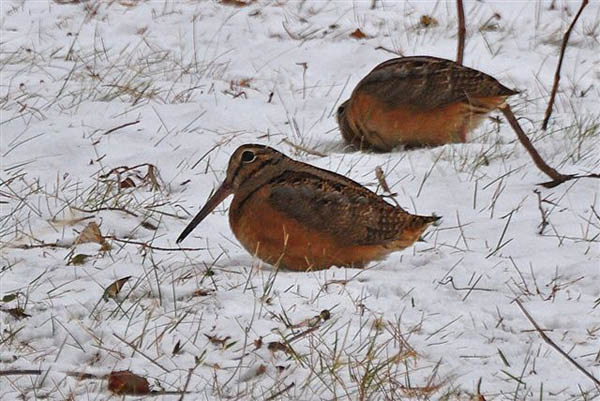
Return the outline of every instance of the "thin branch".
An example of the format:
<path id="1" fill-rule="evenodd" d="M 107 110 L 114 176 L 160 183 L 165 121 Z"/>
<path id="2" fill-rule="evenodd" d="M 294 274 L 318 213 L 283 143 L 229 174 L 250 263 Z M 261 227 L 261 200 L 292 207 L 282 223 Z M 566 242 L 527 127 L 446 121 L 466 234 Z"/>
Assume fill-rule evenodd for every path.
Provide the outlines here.
<path id="1" fill-rule="evenodd" d="M 463 4 L 463 0 L 457 0 L 456 3 L 457 7 L 458 21 L 458 37 L 457 50 L 456 63 L 463 65 L 463 60 L 465 41 L 466 30 L 465 23 L 465 18 Z"/>
<path id="2" fill-rule="evenodd" d="M 138 124 L 140 121 L 141 120 L 137 120 L 132 122 L 126 123 L 108 130 L 104 133 L 101 135 L 107 135 L 113 132 L 126 127 Z"/>
<path id="3" fill-rule="evenodd" d="M 115 333 L 113 333 L 113 336 L 129 346 L 135 351 L 152 363 L 163 370 L 168 373 L 171 371 L 160 364 L 154 359 L 153 359 L 141 351 L 133 344 L 122 338 Z"/>
<path id="4" fill-rule="evenodd" d="M 0 377 L 5 376 L 11 376 L 34 375 L 41 375 L 46 373 L 47 369 L 42 370 L 40 369 L 10 369 L 8 370 L 0 370 Z M 69 371 L 65 372 L 65 374 L 70 377 L 76 377 L 81 380 L 88 379 L 105 379 L 108 375 L 96 375 L 89 373 L 85 372 Z"/>
<path id="5" fill-rule="evenodd" d="M 540 229 L 538 233 L 539 235 L 543 235 L 545 229 L 549 223 L 547 219 L 548 213 L 542 206 L 543 201 L 541 197 L 541 192 L 536 189 L 535 188 L 534 192 L 537 196 L 538 202 L 538 208 L 540 212 L 542 220 L 538 227 L 540 227 Z"/>
<path id="6" fill-rule="evenodd" d="M 557 351 L 596 384 L 596 386 L 600 386 L 600 380 L 599 380 L 589 372 L 585 369 L 570 356 L 557 345 L 553 340 L 549 338 L 539 326 L 533 318 L 518 299 L 514 300 L 518 306 L 527 318 L 532 324 L 544 341 Z"/>
<path id="7" fill-rule="evenodd" d="M 130 215 L 134 217 L 138 217 L 138 215 L 124 208 L 118 207 L 100 207 L 92 209 L 88 209 L 80 208 L 73 206 L 72 205 L 72 209 L 82 212 L 87 213 L 95 213 L 101 211 L 118 211 L 123 212 Z"/>
<path id="8" fill-rule="evenodd" d="M 136 245 L 141 246 L 144 248 L 150 249 L 156 251 L 197 251 L 206 250 L 206 248 L 188 248 L 184 247 L 170 248 L 153 246 L 146 242 L 142 242 L 122 239 L 120 239 L 114 236 L 104 236 L 105 239 L 109 239 L 120 243 Z"/>
<path id="9" fill-rule="evenodd" d="M 57 243 L 45 243 L 30 245 L 31 244 L 26 244 L 8 245 L 8 247 L 16 249 L 21 249 L 28 250 L 26 249 L 47 248 L 66 248 L 64 249 L 70 248 L 71 245 L 65 244 L 60 244 L 56 242 Z"/>
<path id="10" fill-rule="evenodd" d="M 270 401 L 278 397 L 289 390 L 296 385 L 295 384 L 294 382 L 290 383 L 290 384 L 280 391 L 276 393 L 265 399 L 265 401 Z"/>
<path id="11" fill-rule="evenodd" d="M 518 139 L 528 152 L 533 160 L 536 166 L 553 180 L 549 183 L 541 184 L 547 187 L 552 187 L 560 184 L 574 177 L 573 175 L 564 175 L 560 173 L 546 163 L 539 154 L 519 124 L 508 103 L 500 109 L 517 135 Z"/>
<path id="12" fill-rule="evenodd" d="M 551 92 L 551 96 L 546 110 L 544 119 L 542 125 L 542 129 L 546 130 L 551 115 L 554 102 L 560 78 L 560 73 L 565 52 L 566 48 L 571 32 L 575 25 L 583 10 L 586 6 L 588 4 L 588 0 L 582 0 L 581 6 L 578 11 L 566 32 L 564 36 L 562 41 L 558 65 L 555 74 L 553 87 Z"/>
<path id="13" fill-rule="evenodd" d="M 326 157 L 327 155 L 323 153 L 308 148 L 301 145 L 296 144 L 289 140 L 285 138 L 281 141 L 289 145 L 298 150 L 305 152 L 305 153 L 320 157 Z"/>

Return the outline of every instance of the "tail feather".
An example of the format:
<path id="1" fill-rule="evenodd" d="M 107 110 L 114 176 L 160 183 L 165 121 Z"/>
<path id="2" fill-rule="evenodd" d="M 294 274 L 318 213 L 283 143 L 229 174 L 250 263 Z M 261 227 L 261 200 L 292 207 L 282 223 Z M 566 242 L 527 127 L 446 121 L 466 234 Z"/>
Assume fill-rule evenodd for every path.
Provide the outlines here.
<path id="1" fill-rule="evenodd" d="M 385 246 L 388 248 L 396 250 L 400 250 L 408 247 L 420 239 L 421 236 L 429 226 L 440 220 L 442 216 L 423 216 L 413 215 L 411 221 L 401 232 L 398 238 Z"/>

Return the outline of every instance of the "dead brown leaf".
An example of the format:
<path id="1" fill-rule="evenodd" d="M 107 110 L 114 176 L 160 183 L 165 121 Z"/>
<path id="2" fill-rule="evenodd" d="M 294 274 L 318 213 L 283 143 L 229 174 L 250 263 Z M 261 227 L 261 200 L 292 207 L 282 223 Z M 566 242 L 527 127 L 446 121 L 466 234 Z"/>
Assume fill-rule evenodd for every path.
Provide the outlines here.
<path id="1" fill-rule="evenodd" d="M 254 0 L 245 1 L 237 0 L 220 0 L 220 3 L 224 5 L 236 7 L 241 8 L 239 7 L 244 7 L 248 6 L 254 2 Z"/>
<path id="2" fill-rule="evenodd" d="M 226 347 L 226 343 L 231 337 L 232 336 L 227 336 L 223 338 L 219 338 L 216 336 L 210 336 L 212 335 L 205 334 L 205 335 L 209 340 L 212 344 L 218 345 L 224 348 Z"/>
<path id="3" fill-rule="evenodd" d="M 69 259 L 69 262 L 68 260 L 67 265 L 83 265 L 86 261 L 91 255 L 82 254 L 78 254 Z"/>
<path id="4" fill-rule="evenodd" d="M 132 277 L 128 276 L 117 280 L 110 285 L 106 288 L 103 295 L 103 299 L 108 302 L 108 298 L 116 298 L 116 297 L 125 283 Z"/>
<path id="5" fill-rule="evenodd" d="M 421 27 L 426 28 L 435 27 L 439 25 L 439 22 L 434 17 L 427 15 L 423 15 L 420 17 L 420 21 L 419 23 Z"/>
<path id="6" fill-rule="evenodd" d="M 143 228 L 150 230 L 155 231 L 159 228 L 158 227 L 147 221 L 145 221 L 140 224 Z"/>
<path id="7" fill-rule="evenodd" d="M 172 355 L 176 355 L 181 353 L 182 349 L 181 348 L 181 340 L 178 340 L 174 347 L 172 351 Z"/>
<path id="8" fill-rule="evenodd" d="M 261 364 L 256 370 L 256 376 L 259 376 L 265 373 L 267 369 L 265 365 L 263 364 Z"/>
<path id="9" fill-rule="evenodd" d="M 108 378 L 108 389 L 116 394 L 123 395 L 144 395 L 150 393 L 149 383 L 146 379 L 127 370 L 125 371 L 121 371 L 111 372 Z"/>
<path id="10" fill-rule="evenodd" d="M 129 188 L 136 187 L 136 186 L 133 180 L 129 177 L 127 177 L 127 178 L 120 182 L 119 183 L 119 188 L 123 189 L 124 188 Z"/>
<path id="11" fill-rule="evenodd" d="M 19 320 L 30 317 L 32 316 L 26 313 L 25 313 L 24 309 L 20 307 L 16 307 L 16 308 L 7 309 L 3 309 L 1 310 L 9 314 L 16 319 Z"/>
<path id="12" fill-rule="evenodd" d="M 270 342 L 267 347 L 270 352 L 274 353 L 278 351 L 286 352 L 287 353 L 289 351 L 287 345 L 281 342 Z"/>
<path id="13" fill-rule="evenodd" d="M 214 293 L 214 291 L 213 290 L 201 289 L 197 289 L 192 293 L 192 297 L 201 297 L 208 296 Z"/>
<path id="14" fill-rule="evenodd" d="M 350 37 L 357 39 L 364 39 L 369 37 L 359 29 L 358 28 L 350 34 Z"/>
<path id="15" fill-rule="evenodd" d="M 100 244 L 104 244 L 105 240 L 101 233 L 98 225 L 94 222 L 90 222 L 81 232 L 75 241 L 75 245 L 83 243 L 87 243 L 92 242 Z"/>

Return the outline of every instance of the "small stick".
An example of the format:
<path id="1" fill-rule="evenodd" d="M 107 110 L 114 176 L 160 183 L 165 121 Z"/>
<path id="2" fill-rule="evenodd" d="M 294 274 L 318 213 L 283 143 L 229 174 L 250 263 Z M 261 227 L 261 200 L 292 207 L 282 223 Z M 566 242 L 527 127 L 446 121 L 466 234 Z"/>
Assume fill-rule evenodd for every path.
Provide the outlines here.
<path id="1" fill-rule="evenodd" d="M 528 152 L 533 160 L 536 166 L 553 180 L 552 182 L 544 184 L 544 186 L 551 187 L 558 185 L 574 177 L 571 175 L 564 175 L 560 173 L 546 163 L 539 154 L 521 127 L 513 113 L 508 103 L 499 109 L 502 112 L 517 135 L 518 139 Z M 553 183 L 555 185 L 546 186 Z"/>
<path id="2" fill-rule="evenodd" d="M 583 373 L 589 378 L 598 386 L 600 386 L 600 381 L 578 363 L 564 351 L 552 340 L 548 337 L 524 307 L 520 301 L 517 298 L 515 301 L 518 306 L 527 318 L 532 324 L 544 341 L 557 351 Z"/>
<path id="3" fill-rule="evenodd" d="M 134 217 L 138 217 L 138 215 L 124 208 L 116 207 L 100 207 L 92 209 L 85 209 L 72 206 L 73 209 L 81 212 L 88 213 L 95 213 L 101 211 L 118 211 L 123 212 L 130 215 Z M 93 218 L 93 215 L 89 217 Z"/>
<path id="4" fill-rule="evenodd" d="M 0 370 L 0 376 L 30 375 L 41 375 L 47 372 L 47 369 L 42 370 L 40 369 L 11 369 L 7 370 Z M 90 373 L 73 371 L 68 371 L 64 373 L 70 377 L 76 377 L 81 380 L 86 379 L 105 379 L 107 375 L 95 375 Z"/>
<path id="5" fill-rule="evenodd" d="M 270 401 L 276 398 L 284 393 L 290 389 L 295 386 L 295 383 L 293 382 L 287 386 L 282 390 L 265 399 L 265 401 Z"/>
<path id="6" fill-rule="evenodd" d="M 126 123 L 108 130 L 101 135 L 107 135 L 111 133 L 120 129 L 140 123 L 140 120 L 136 120 L 136 121 Z"/>
<path id="7" fill-rule="evenodd" d="M 465 22 L 465 18 L 463 4 L 462 0 L 457 0 L 456 3 L 457 7 L 458 21 L 458 37 L 457 50 L 456 63 L 463 65 L 463 60 L 465 40 L 466 31 Z"/>
<path id="8" fill-rule="evenodd" d="M 23 249 L 28 250 L 26 249 L 47 248 L 63 248 L 67 249 L 71 246 L 66 244 L 52 243 L 44 243 L 40 244 L 31 245 L 27 244 L 20 244 L 12 246 L 8 246 L 17 249 Z"/>
<path id="9" fill-rule="evenodd" d="M 560 78 L 560 73 L 565 52 L 568 41 L 572 30 L 583 10 L 586 6 L 588 4 L 588 0 L 582 0 L 581 6 L 578 11 L 566 32 L 564 36 L 562 41 L 558 65 L 555 74 L 553 87 L 551 92 L 551 96 L 546 110 L 544 119 L 542 125 L 542 129 L 546 130 L 552 111 L 553 105 L 555 98 Z"/>
<path id="10" fill-rule="evenodd" d="M 305 147 L 301 145 L 296 144 L 286 138 L 285 137 L 282 141 L 287 144 L 299 150 L 312 155 L 322 157 L 326 157 L 327 155 L 323 153 Z"/>
<path id="11" fill-rule="evenodd" d="M 540 212 L 542 220 L 540 224 L 539 225 L 540 229 L 538 233 L 539 235 L 543 235 L 543 233 L 547 225 L 549 224 L 547 220 L 547 216 L 548 212 L 547 211 L 543 209 L 542 204 L 541 192 L 536 189 L 535 188 L 534 192 L 537 196 L 538 202 L 538 208 Z"/>
<path id="12" fill-rule="evenodd" d="M 392 193 L 387 183 L 384 172 L 380 166 L 377 166 L 375 170 L 377 180 L 378 180 L 380 186 L 383 190 L 383 191 L 387 193 L 385 197 L 390 197 L 399 208 L 400 206 L 396 199 L 397 193 Z"/>
<path id="13" fill-rule="evenodd" d="M 206 248 L 189 248 L 181 247 L 173 248 L 159 247 L 151 245 L 145 242 L 141 242 L 129 240 L 120 239 L 114 236 L 104 236 L 105 239 L 109 239 L 118 242 L 126 244 L 131 244 L 141 246 L 144 248 L 146 248 L 157 251 L 197 251 L 206 250 Z"/>
<path id="14" fill-rule="evenodd" d="M 136 352 L 138 353 L 152 363 L 163 370 L 164 371 L 168 373 L 171 371 L 160 364 L 154 359 L 144 353 L 137 347 L 133 344 L 122 338 L 115 333 L 112 335 L 129 346 Z"/>
<path id="15" fill-rule="evenodd" d="M 480 377 L 477 383 L 477 396 L 479 401 L 486 401 L 486 400 L 482 393 L 481 394 L 481 389 L 482 377 Z"/>

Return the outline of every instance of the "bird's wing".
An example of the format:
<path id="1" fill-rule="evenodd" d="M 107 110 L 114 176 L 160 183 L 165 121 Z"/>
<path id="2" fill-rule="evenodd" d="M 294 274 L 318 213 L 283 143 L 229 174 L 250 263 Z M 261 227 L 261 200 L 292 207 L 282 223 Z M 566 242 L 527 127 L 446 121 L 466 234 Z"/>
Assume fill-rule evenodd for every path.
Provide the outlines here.
<path id="1" fill-rule="evenodd" d="M 277 182 L 271 183 L 268 201 L 273 208 L 305 225 L 308 229 L 331 234 L 342 245 L 363 245 L 384 244 L 388 241 L 392 240 L 403 230 L 403 219 L 410 215 L 401 208 L 392 205 L 386 202 L 374 193 L 361 186 L 347 185 L 340 181 L 334 180 L 325 180 L 318 176 L 307 173 L 292 172 L 293 176 L 283 177 Z"/>
<path id="2" fill-rule="evenodd" d="M 389 60 L 375 67 L 357 86 L 356 91 L 364 91 L 394 107 L 403 104 L 413 105 L 428 110 L 458 102 L 468 102 L 470 98 L 505 96 L 509 96 L 518 92 L 507 88 L 492 77 L 484 73 L 455 63 L 449 60 L 421 56 L 398 58 Z"/>

